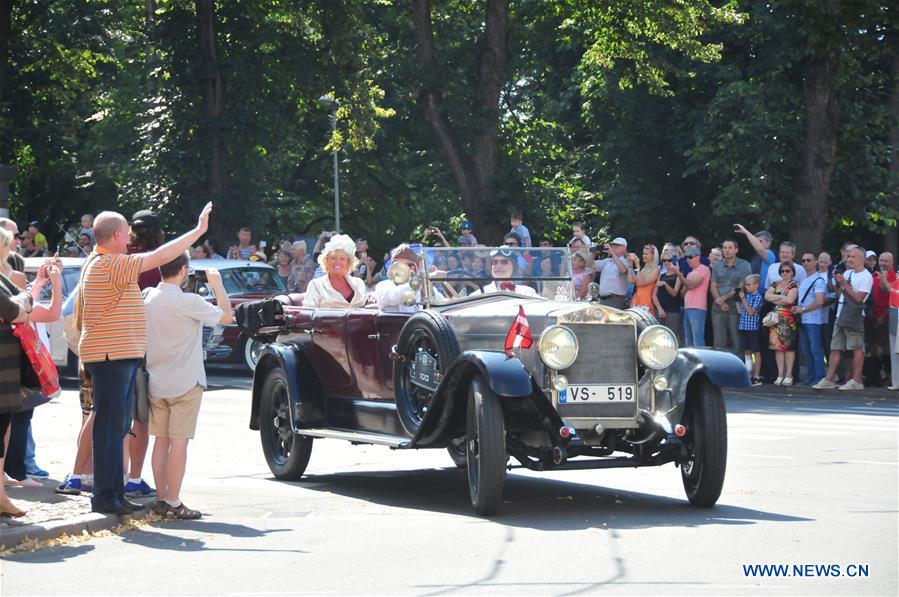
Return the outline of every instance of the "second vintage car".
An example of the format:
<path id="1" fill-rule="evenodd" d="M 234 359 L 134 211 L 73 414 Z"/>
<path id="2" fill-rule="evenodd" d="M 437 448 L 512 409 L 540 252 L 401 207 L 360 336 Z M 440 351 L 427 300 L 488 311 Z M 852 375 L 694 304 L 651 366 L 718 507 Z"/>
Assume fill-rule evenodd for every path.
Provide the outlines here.
<path id="1" fill-rule="evenodd" d="M 197 293 L 213 303 L 217 301 L 206 283 L 205 270 L 213 267 L 221 273 L 223 284 L 231 302 L 233 308 L 245 302 L 258 300 L 286 293 L 286 286 L 273 267 L 263 262 L 225 259 L 195 259 L 190 262 L 191 273 L 186 290 Z M 207 362 L 235 362 L 243 365 L 252 372 L 256 368 L 259 354 L 264 344 L 241 332 L 235 324 L 204 329 L 204 349 Z"/>
<path id="2" fill-rule="evenodd" d="M 406 313 L 385 311 L 376 305 L 350 310 L 304 308 L 302 295 L 242 304 L 236 314 L 243 333 L 268 343 L 260 355 L 253 382 L 250 427 L 260 433 L 263 454 L 271 471 L 278 479 L 297 480 L 304 474 L 316 438 L 339 438 L 355 443 L 383 444 L 396 449 L 446 448 L 457 465 L 466 468 L 471 505 L 481 516 L 495 513 L 503 500 L 503 487 L 509 459 L 533 471 L 677 465 L 689 503 L 711 508 L 720 496 L 725 476 L 727 453 L 727 421 L 721 387 L 750 385 L 744 364 L 732 354 L 708 349 L 679 348 L 675 335 L 642 310 L 616 310 L 593 301 L 575 302 L 567 249 L 503 249 L 430 249 L 423 263 L 486 263 L 487 274 L 464 269 L 416 273 L 397 263 L 388 274 L 398 285 L 408 284 Z M 589 288 L 594 300 L 599 288 Z"/>

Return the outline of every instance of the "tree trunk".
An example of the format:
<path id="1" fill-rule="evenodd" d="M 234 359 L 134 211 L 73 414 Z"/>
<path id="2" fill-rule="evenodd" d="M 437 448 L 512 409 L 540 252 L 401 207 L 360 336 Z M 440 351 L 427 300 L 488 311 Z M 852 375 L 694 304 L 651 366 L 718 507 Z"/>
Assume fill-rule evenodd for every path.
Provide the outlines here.
<path id="1" fill-rule="evenodd" d="M 426 120 L 431 126 L 456 181 L 466 215 L 472 222 L 480 241 L 497 242 L 504 226 L 496 220 L 497 211 L 504 216 L 495 206 L 495 178 L 499 157 L 499 98 L 508 60 L 508 0 L 488 0 L 485 15 L 485 28 L 479 44 L 477 63 L 477 86 L 473 107 L 473 134 L 471 143 L 467 144 L 460 140 L 460 132 L 452 125 L 443 109 L 439 70 L 435 56 L 430 0 L 413 0 L 411 7 L 422 81 L 418 102 Z"/>
<path id="2" fill-rule="evenodd" d="M 889 137 L 892 150 L 890 162 L 890 179 L 893 183 L 892 188 L 888 191 L 892 197 L 892 207 L 894 215 L 899 211 L 899 191 L 896 186 L 899 181 L 899 155 L 896 154 L 899 147 L 899 53 L 894 52 L 891 66 L 892 74 L 892 88 L 890 98 L 890 120 Z M 897 234 L 897 227 L 894 225 L 887 230 L 884 240 L 884 250 L 892 253 L 895 257 L 899 258 L 899 234 Z M 895 41 L 899 38 L 899 34 L 894 34 L 891 39 Z M 892 47 L 896 48 L 895 42 Z"/>
<path id="3" fill-rule="evenodd" d="M 800 169 L 795 180 L 791 216 L 792 235 L 798 252 L 812 251 L 816 253 L 823 249 L 823 237 L 828 217 L 828 196 L 835 164 L 837 140 L 836 131 L 840 116 L 834 87 L 837 68 L 839 64 L 839 49 L 823 40 L 821 47 L 815 48 L 805 75 L 803 93 L 806 112 L 805 119 L 805 137 L 800 156 Z M 828 29 L 836 28 L 840 15 L 840 0 L 823 0 L 822 5 Z"/>
<path id="4" fill-rule="evenodd" d="M 216 17 L 214 0 L 196 0 L 196 8 L 201 56 L 201 75 L 204 80 L 205 116 L 207 132 L 211 150 L 208 192 L 212 199 L 219 198 L 225 189 L 226 185 L 224 164 L 225 160 L 225 153 L 219 130 L 220 119 L 224 112 L 224 85 L 219 66 L 216 43 Z"/>
<path id="5" fill-rule="evenodd" d="M 10 47 L 12 11 L 14 0 L 0 0 L 0 110 L 3 110 L 3 103 L 6 97 L 6 90 L 8 86 L 8 74 Z"/>

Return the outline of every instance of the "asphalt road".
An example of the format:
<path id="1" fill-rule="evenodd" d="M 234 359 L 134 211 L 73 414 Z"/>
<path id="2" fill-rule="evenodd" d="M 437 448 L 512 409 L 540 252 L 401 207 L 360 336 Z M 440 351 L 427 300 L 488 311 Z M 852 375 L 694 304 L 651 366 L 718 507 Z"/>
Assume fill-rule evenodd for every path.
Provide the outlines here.
<path id="1" fill-rule="evenodd" d="M 158 523 L 138 531 L 14 556 L 1 562 L 3 595 L 70 594 L 402 594 L 425 595 L 484 594 L 872 594 L 897 595 L 897 441 L 899 405 L 896 400 L 874 400 L 861 395 L 783 399 L 772 395 L 728 395 L 729 467 L 723 495 L 712 511 L 688 507 L 676 468 L 535 473 L 515 469 L 508 477 L 501 514 L 488 520 L 472 514 L 463 473 L 454 469 L 444 451 L 394 451 L 381 447 L 354 446 L 333 440 L 316 440 L 307 479 L 296 484 L 274 481 L 263 460 L 257 434 L 248 430 L 249 381 L 232 375 L 214 375 L 203 405 L 198 436 L 191 446 L 184 502 L 207 513 L 201 521 Z M 54 438 L 74 437 L 74 417 L 47 406 L 35 414 L 36 431 L 54 426 Z M 745 566 L 785 563 L 789 577 L 751 576 Z M 69 451 L 72 439 L 41 447 L 45 454 Z"/>

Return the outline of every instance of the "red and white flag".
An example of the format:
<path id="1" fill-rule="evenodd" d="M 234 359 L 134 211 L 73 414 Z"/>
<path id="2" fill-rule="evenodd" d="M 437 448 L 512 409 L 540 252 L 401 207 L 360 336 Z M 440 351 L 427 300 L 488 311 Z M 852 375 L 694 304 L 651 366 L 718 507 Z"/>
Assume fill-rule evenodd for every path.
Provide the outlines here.
<path id="1" fill-rule="evenodd" d="M 507 355 L 512 356 L 512 350 L 518 348 L 529 349 L 532 344 L 532 338 L 528 321 L 526 317 L 522 306 L 520 304 L 519 312 L 512 325 L 506 337 L 504 349 Z"/>

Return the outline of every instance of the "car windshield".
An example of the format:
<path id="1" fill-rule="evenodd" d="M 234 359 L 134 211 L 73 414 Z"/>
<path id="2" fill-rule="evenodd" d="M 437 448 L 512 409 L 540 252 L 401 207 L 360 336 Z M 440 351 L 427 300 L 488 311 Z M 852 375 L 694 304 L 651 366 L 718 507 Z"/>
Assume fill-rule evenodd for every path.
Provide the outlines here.
<path id="1" fill-rule="evenodd" d="M 423 258 L 425 276 L 434 290 L 430 302 L 440 304 L 476 294 L 500 291 L 509 291 L 532 294 L 527 287 L 543 298 L 565 300 L 571 295 L 572 267 L 568 248 L 468 247 L 418 247 L 412 248 Z"/>
<path id="2" fill-rule="evenodd" d="M 242 268 L 221 269 L 220 272 L 225 290 L 230 295 L 235 295 L 262 292 L 277 291 L 286 291 L 286 285 L 273 268 Z"/>

